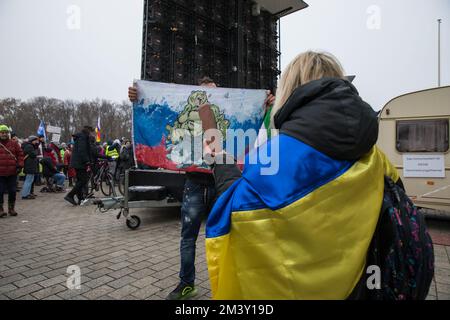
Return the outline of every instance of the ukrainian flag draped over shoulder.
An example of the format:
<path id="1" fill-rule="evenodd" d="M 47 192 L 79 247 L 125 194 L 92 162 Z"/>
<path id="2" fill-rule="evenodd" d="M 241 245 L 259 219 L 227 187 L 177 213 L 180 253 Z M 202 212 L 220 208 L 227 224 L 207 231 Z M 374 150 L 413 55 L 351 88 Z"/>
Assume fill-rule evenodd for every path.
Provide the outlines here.
<path id="1" fill-rule="evenodd" d="M 263 154 L 270 154 L 269 149 L 279 148 L 279 172 L 275 175 L 261 175 L 262 164 L 247 165 L 241 178 L 232 185 L 217 201 L 209 217 L 206 232 L 206 242 L 207 260 L 213 299 L 346 299 L 355 287 L 364 271 L 366 254 L 376 226 L 382 202 L 384 184 L 383 175 L 388 174 L 397 182 L 398 175 L 383 153 L 375 147 L 357 161 L 335 160 L 299 140 L 285 134 L 281 134 L 260 148 Z"/>

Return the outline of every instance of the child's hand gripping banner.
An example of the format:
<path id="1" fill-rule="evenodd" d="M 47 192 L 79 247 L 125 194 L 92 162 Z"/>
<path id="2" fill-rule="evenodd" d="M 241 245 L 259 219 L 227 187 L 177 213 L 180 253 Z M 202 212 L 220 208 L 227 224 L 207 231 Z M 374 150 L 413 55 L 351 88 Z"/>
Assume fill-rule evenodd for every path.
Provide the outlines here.
<path id="1" fill-rule="evenodd" d="M 203 159 L 203 131 L 198 110 L 201 105 L 208 104 L 213 112 L 218 131 L 222 136 L 224 149 L 241 163 L 254 144 L 263 120 L 266 95 L 265 90 L 216 88 L 170 84 L 145 81 L 137 81 L 138 100 L 133 106 L 133 136 L 136 158 L 138 165 L 177 171 L 196 172 L 209 172 L 209 167 Z"/>

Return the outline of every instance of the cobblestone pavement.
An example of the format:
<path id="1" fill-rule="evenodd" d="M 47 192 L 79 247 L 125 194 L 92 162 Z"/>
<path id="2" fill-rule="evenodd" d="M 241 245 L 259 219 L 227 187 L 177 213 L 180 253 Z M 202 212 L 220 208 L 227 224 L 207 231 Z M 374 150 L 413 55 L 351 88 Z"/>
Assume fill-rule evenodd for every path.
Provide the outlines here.
<path id="1" fill-rule="evenodd" d="M 142 223 L 139 229 L 132 231 L 125 224 L 125 219 L 116 220 L 117 210 L 104 214 L 95 211 L 94 207 L 74 207 L 64 201 L 61 194 L 38 194 L 37 200 L 19 200 L 17 207 L 19 217 L 10 217 L 0 220 L 0 299 L 164 299 L 171 290 L 178 284 L 180 227 L 179 218 L 179 208 L 147 211 L 140 209 L 131 211 L 141 217 Z M 197 242 L 197 284 L 199 291 L 198 299 L 210 299 L 204 244 L 204 226 Z M 81 268 L 81 290 L 68 290 L 66 284 L 68 275 L 67 267 L 75 264 Z"/>
<path id="2" fill-rule="evenodd" d="M 179 209 L 147 210 L 132 210 L 133 214 L 138 214 L 142 219 L 141 227 L 134 231 L 127 228 L 124 219 L 117 220 L 115 213 L 100 214 L 92 207 L 72 207 L 64 202 L 61 194 L 39 194 L 36 200 L 19 200 L 17 205 L 18 217 L 10 217 L 0 220 L 0 300 L 10 299 L 163 299 L 178 284 L 179 256 Z M 450 247 L 436 245 L 436 276 L 428 299 L 450 299 Z M 198 299 L 210 299 L 210 295 L 204 245 L 204 226 L 197 244 L 197 283 L 199 290 Z M 81 268 L 81 290 L 69 290 L 66 285 L 68 277 L 67 268 L 74 264 Z"/>

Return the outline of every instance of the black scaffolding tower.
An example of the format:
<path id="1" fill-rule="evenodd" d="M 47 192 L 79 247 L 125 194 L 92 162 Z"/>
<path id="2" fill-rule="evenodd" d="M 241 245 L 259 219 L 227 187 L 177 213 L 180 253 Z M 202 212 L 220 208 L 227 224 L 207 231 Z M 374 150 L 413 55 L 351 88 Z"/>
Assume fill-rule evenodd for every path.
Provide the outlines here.
<path id="1" fill-rule="evenodd" d="M 305 2 L 297 0 L 263 0 L 259 1 L 241 0 L 145 0 L 144 11 L 142 79 L 155 81 L 184 84 L 196 84 L 201 77 L 209 76 L 220 86 L 226 87 L 275 89 L 279 74 L 279 19 L 283 16 L 307 7 Z"/>

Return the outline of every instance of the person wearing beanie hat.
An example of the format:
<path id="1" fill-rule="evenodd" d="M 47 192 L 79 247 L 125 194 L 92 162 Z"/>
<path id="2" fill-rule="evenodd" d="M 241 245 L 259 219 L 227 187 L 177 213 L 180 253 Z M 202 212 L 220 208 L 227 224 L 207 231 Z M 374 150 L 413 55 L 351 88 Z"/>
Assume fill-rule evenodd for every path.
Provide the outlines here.
<path id="1" fill-rule="evenodd" d="M 4 210 L 3 206 L 4 198 L 4 193 L 8 193 L 8 214 L 11 216 L 17 216 L 17 212 L 15 210 L 17 179 L 17 173 L 24 164 L 23 161 L 23 154 L 21 149 L 17 142 L 9 138 L 10 129 L 4 125 L 0 125 L 0 218 L 4 218 L 7 214 Z"/>
<path id="2" fill-rule="evenodd" d="M 35 199 L 35 197 L 31 193 L 32 186 L 35 178 L 35 176 L 38 172 L 38 166 L 39 162 L 38 157 L 38 152 L 39 138 L 36 136 L 32 135 L 28 137 L 28 141 L 24 143 L 22 147 L 24 154 L 24 172 L 26 175 L 24 184 L 21 193 L 22 199 L 26 200 Z"/>

